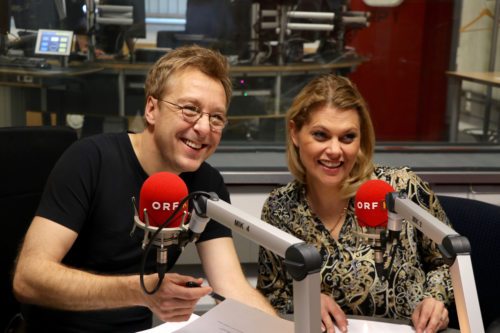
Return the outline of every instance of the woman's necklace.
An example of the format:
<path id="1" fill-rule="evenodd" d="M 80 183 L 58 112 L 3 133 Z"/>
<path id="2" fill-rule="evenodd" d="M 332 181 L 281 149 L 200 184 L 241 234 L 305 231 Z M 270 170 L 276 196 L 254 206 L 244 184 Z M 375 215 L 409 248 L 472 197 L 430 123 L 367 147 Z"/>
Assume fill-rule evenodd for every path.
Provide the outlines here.
<path id="1" fill-rule="evenodd" d="M 347 209 L 347 204 L 343 209 L 336 222 L 331 228 L 327 228 L 327 230 L 331 233 L 340 225 L 342 220 L 346 215 Z"/>
<path id="2" fill-rule="evenodd" d="M 336 227 L 340 225 L 343 219 L 346 215 L 347 209 L 348 209 L 349 201 L 347 201 L 347 202 L 339 216 L 334 225 L 329 228 L 323 223 L 324 227 L 328 230 L 330 234 L 336 229 Z M 316 210 L 312 204 L 312 202 L 309 198 L 307 194 L 306 194 L 305 198 L 308 205 L 313 212 Z M 317 213 L 316 211 L 316 215 L 321 218 Z"/>

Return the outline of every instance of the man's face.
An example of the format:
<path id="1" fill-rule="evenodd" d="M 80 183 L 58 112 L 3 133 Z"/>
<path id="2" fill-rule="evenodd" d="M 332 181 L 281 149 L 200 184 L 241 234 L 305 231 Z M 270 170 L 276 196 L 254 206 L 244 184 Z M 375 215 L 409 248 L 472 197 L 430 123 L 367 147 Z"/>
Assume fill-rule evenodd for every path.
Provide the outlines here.
<path id="1" fill-rule="evenodd" d="M 226 115 L 226 96 L 223 86 L 220 81 L 216 80 L 193 68 L 189 69 L 174 74 L 168 81 L 168 86 L 164 91 L 169 93 L 165 93 L 157 99 L 149 97 L 147 103 L 149 123 L 153 125 L 153 132 L 155 147 L 159 154 L 162 168 L 175 173 L 194 171 L 214 152 L 221 139 L 221 132 L 213 131 L 210 126 L 208 115 Z M 194 123 L 186 121 L 180 109 L 164 101 L 187 107 L 198 107 L 203 113 L 202 117 Z"/>

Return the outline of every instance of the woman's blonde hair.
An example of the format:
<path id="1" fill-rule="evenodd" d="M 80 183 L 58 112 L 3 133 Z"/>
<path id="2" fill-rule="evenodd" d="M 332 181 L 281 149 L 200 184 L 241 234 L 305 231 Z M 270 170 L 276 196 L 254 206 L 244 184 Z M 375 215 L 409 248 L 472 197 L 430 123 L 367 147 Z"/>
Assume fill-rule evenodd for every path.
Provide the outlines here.
<path id="1" fill-rule="evenodd" d="M 332 107 L 342 110 L 356 110 L 358 114 L 360 123 L 360 149 L 357 155 L 356 161 L 351 171 L 349 176 L 342 185 L 341 190 L 342 197 L 347 198 L 353 196 L 361 184 L 370 178 L 374 167 L 372 161 L 375 143 L 375 137 L 373 125 L 371 120 L 366 102 L 359 92 L 356 86 L 348 79 L 344 77 L 329 74 L 319 76 L 310 81 L 299 93 L 294 100 L 286 115 L 286 122 L 288 125 L 293 121 L 295 125 L 295 130 L 300 131 L 302 127 L 310 121 L 311 113 L 319 107 Z M 298 148 L 295 146 L 291 138 L 290 127 L 287 128 L 287 156 L 288 168 L 295 178 L 302 183 L 306 183 L 306 176 L 304 167 L 300 160 Z"/>
<path id="2" fill-rule="evenodd" d="M 220 81 L 223 86 L 227 100 L 225 106 L 229 106 L 232 93 L 232 84 L 229 75 L 229 65 L 227 59 L 217 51 L 194 45 L 177 48 L 169 52 L 158 60 L 149 71 L 148 75 L 145 82 L 145 93 L 146 99 L 150 96 L 157 98 L 161 98 L 169 78 L 178 71 L 188 68 L 195 68 L 210 77 Z"/>

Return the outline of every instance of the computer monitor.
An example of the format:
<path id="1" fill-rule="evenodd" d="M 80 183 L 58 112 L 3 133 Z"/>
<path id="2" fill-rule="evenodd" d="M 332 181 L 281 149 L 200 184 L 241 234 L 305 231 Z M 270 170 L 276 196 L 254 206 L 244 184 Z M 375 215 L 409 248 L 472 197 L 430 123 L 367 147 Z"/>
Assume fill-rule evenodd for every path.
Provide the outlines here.
<path id="1" fill-rule="evenodd" d="M 61 20 L 64 15 L 62 0 L 10 0 L 10 12 L 14 20 L 14 24 L 19 38 L 16 39 L 10 43 L 9 48 L 22 50 L 25 56 L 34 56 L 35 43 L 38 29 L 61 29 Z"/>
<path id="2" fill-rule="evenodd" d="M 69 56 L 72 46 L 73 35 L 73 31 L 59 30 L 55 30 L 39 29 L 38 32 L 36 41 L 35 54 L 51 55 L 60 56 Z"/>
<path id="3" fill-rule="evenodd" d="M 60 9 L 56 4 L 57 0 L 11 0 L 11 13 L 14 19 L 16 29 L 21 30 L 55 29 L 59 29 L 61 22 L 61 15 L 63 14 Z"/>

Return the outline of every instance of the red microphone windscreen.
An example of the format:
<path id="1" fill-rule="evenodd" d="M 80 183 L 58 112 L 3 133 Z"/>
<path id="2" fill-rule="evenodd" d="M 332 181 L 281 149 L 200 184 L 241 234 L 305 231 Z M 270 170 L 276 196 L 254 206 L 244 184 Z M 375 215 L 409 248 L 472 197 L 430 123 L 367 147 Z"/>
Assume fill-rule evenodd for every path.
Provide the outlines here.
<path id="1" fill-rule="evenodd" d="M 150 225 L 156 227 L 161 225 L 173 214 L 174 210 L 178 207 L 180 202 L 188 195 L 188 190 L 184 181 L 177 175 L 167 172 L 160 172 L 152 175 L 144 182 L 140 192 L 139 203 L 139 216 L 141 221 L 145 223 L 144 216 L 144 209 L 146 209 L 149 219 Z M 174 219 L 165 227 L 170 228 L 175 228 L 181 226 L 183 214 L 188 211 L 188 203 L 186 202 Z"/>
<path id="2" fill-rule="evenodd" d="M 387 182 L 380 180 L 369 180 L 360 186 L 355 197 L 355 212 L 360 226 L 373 227 L 386 227 L 388 218 L 388 215 L 385 198 L 387 193 L 396 191 Z"/>

